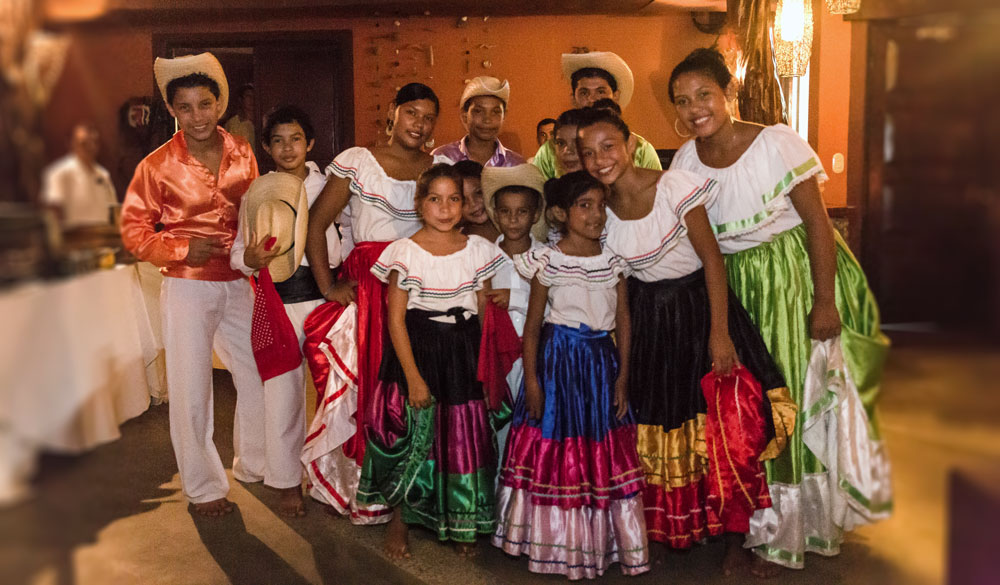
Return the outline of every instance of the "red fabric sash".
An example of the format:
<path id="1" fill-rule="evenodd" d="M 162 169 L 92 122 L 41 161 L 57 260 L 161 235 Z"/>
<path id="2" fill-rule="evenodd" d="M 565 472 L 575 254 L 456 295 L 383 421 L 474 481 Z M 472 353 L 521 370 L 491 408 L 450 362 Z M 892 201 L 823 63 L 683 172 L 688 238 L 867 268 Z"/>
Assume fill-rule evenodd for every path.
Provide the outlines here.
<path id="1" fill-rule="evenodd" d="M 302 355 L 296 334 L 273 283 L 267 267 L 259 271 L 258 279 L 255 288 L 255 298 L 252 319 L 251 337 L 252 351 L 263 382 L 299 367 L 302 361 Z"/>
<path id="2" fill-rule="evenodd" d="M 772 414 L 765 411 L 764 394 L 760 384 L 745 367 L 739 365 L 731 375 L 723 376 L 710 373 L 703 377 L 701 384 L 707 405 L 705 436 L 708 465 L 706 508 L 710 515 L 715 515 L 722 524 L 726 532 L 746 533 L 749 529 L 749 522 L 754 510 L 771 506 L 764 468 L 759 457 L 768 444 L 766 417 Z"/>
<path id="3" fill-rule="evenodd" d="M 513 406 L 512 393 L 506 378 L 514 363 L 521 355 L 521 342 L 507 311 L 492 302 L 488 302 L 485 309 L 477 370 L 477 379 L 482 382 L 487 409 L 492 412 L 498 412 L 505 401 L 509 408 Z"/>

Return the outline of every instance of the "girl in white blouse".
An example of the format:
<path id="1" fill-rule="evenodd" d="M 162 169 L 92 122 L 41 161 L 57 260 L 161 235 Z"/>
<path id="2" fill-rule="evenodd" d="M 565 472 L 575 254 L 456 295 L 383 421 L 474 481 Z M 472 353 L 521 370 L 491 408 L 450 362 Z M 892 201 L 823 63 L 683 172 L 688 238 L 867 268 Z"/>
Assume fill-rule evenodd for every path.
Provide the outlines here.
<path id="1" fill-rule="evenodd" d="M 492 534 L 495 526 L 494 514 L 496 459 L 495 439 L 477 372 L 483 310 L 491 279 L 503 261 L 503 254 L 495 244 L 478 236 L 463 235 L 457 226 L 463 215 L 462 177 L 449 164 L 436 164 L 422 174 L 417 182 L 414 204 L 424 226 L 411 236 L 394 242 L 384 249 L 370 272 L 387 284 L 387 320 L 390 343 L 385 344 L 379 377 L 383 393 L 400 396 L 406 404 L 398 411 L 388 408 L 385 434 L 369 434 L 358 492 L 358 503 L 393 506 L 394 512 L 385 536 L 385 551 L 393 558 L 408 557 L 408 524 L 419 524 L 435 532 L 440 541 L 453 541 L 460 555 L 474 555 L 477 534 Z"/>
<path id="2" fill-rule="evenodd" d="M 815 412 L 805 390 L 808 366 L 814 346 L 838 344 L 852 366 L 851 380 L 864 407 L 862 417 L 851 417 L 846 400 L 825 409 L 825 416 L 848 416 L 854 420 L 840 427 L 867 429 L 840 455 L 861 459 L 860 453 L 873 453 L 860 462 L 868 479 L 864 485 L 823 463 L 837 460 L 807 447 L 806 432 L 822 419 L 815 414 L 796 430 L 790 448 L 766 465 L 773 507 L 755 515 L 748 541 L 761 557 L 791 568 L 803 568 L 807 551 L 829 556 L 838 553 L 845 531 L 889 516 L 892 498 L 889 461 L 879 433 L 876 412 L 882 367 L 888 351 L 888 339 L 881 333 L 878 307 L 860 265 L 830 224 L 819 187 L 828 178 L 816 153 L 794 130 L 784 125 L 764 126 L 733 120 L 726 109 L 736 96 L 736 86 L 721 54 L 712 49 L 696 49 L 673 70 L 668 87 L 679 120 L 694 136 L 678 150 L 670 168 L 693 172 L 719 183 L 717 203 L 708 214 L 723 254 L 731 286 L 755 322 L 802 412 Z"/>
<path id="3" fill-rule="evenodd" d="M 784 381 L 744 308 L 728 288 L 724 263 L 708 219 L 716 199 L 717 183 L 686 171 L 655 171 L 635 167 L 631 153 L 635 141 L 624 122 L 613 113 L 593 111 L 578 125 L 578 150 L 586 170 L 610 189 L 606 247 L 624 258 L 630 269 L 628 296 L 632 314 L 632 356 L 628 398 L 638 420 L 638 449 L 648 484 L 643 494 L 649 538 L 672 548 L 687 548 L 711 535 L 726 534 L 727 549 L 722 568 L 728 574 L 746 559 L 741 548 L 754 510 L 771 506 L 763 469 L 757 459 L 776 456 L 778 448 L 775 437 L 789 433 L 772 421 L 772 403 L 788 403 Z M 715 461 L 706 450 L 706 414 L 709 410 L 701 380 L 709 373 L 726 377 L 744 366 L 761 385 L 752 415 L 756 422 L 744 433 L 753 437 L 754 452 L 741 452 L 741 463 L 754 470 L 751 483 L 727 476 L 727 483 L 740 483 L 732 500 L 716 497 L 712 489 L 722 480 L 708 462 Z M 729 421 L 740 420 L 738 408 Z"/>
<path id="4" fill-rule="evenodd" d="M 563 234 L 558 243 L 533 248 L 514 257 L 515 268 L 532 282 L 523 342 L 524 386 L 516 401 L 498 492 L 498 524 L 493 543 L 511 555 L 528 555 L 532 572 L 564 574 L 571 579 L 596 578 L 617 561 L 625 575 L 636 575 L 650 570 L 641 496 L 643 477 L 635 447 L 635 423 L 627 401 L 629 321 L 621 259 L 602 249 L 600 238 L 604 228 L 606 188 L 581 170 L 550 181 L 545 185 L 546 203 Z"/>
<path id="5" fill-rule="evenodd" d="M 388 145 L 375 147 L 351 147 L 337 155 L 325 170 L 329 180 L 310 209 L 306 253 L 317 286 L 327 301 L 311 314 L 305 325 L 306 339 L 304 347 L 317 390 L 325 395 L 306 444 L 311 462 L 306 466 L 313 487 L 309 493 L 358 524 L 386 523 L 391 512 L 384 505 L 360 509 L 355 498 L 368 435 L 373 433 L 390 440 L 383 424 L 386 410 L 403 408 L 381 393 L 377 385 L 385 332 L 386 286 L 369 271 L 389 243 L 413 234 L 422 226 L 414 205 L 416 178 L 432 165 L 432 157 L 422 149 L 432 136 L 439 110 L 439 100 L 431 88 L 419 83 L 408 83 L 397 91 L 391 113 Z M 350 250 L 336 275 L 329 267 L 327 231 L 337 218 L 350 220 L 350 235 L 342 244 Z"/>

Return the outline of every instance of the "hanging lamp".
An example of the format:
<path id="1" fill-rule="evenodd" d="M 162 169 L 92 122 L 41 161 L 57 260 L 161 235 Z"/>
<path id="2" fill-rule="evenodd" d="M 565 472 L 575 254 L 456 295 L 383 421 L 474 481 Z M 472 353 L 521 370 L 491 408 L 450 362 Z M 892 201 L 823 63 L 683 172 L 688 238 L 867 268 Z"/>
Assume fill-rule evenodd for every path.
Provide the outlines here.
<path id="1" fill-rule="evenodd" d="M 774 24 L 774 49 L 777 72 L 781 77 L 794 77 L 803 75 L 806 71 L 810 60 L 813 31 L 813 20 L 812 9 L 810 0 L 778 0 Z"/>

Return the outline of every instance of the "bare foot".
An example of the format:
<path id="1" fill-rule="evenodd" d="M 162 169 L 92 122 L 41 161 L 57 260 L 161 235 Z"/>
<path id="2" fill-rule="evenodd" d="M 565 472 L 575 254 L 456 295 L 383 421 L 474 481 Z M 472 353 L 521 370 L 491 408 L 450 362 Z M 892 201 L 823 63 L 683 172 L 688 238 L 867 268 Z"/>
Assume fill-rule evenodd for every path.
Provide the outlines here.
<path id="1" fill-rule="evenodd" d="M 455 548 L 457 553 L 460 557 L 467 558 L 476 557 L 479 553 L 477 544 L 474 540 L 472 543 L 455 543 Z"/>
<path id="2" fill-rule="evenodd" d="M 197 514 L 208 517 L 220 517 L 233 511 L 233 504 L 223 497 L 222 498 L 208 502 L 190 505 Z"/>
<path id="3" fill-rule="evenodd" d="M 384 549 L 389 558 L 394 559 L 398 559 L 409 558 L 411 555 L 408 546 L 408 526 L 402 520 L 400 511 L 397 509 L 393 511 L 393 516 L 388 525 L 386 530 L 384 544 Z"/>
<path id="4" fill-rule="evenodd" d="M 750 573 L 756 577 L 764 579 L 770 579 L 779 575 L 782 570 L 782 566 L 769 562 L 753 553 L 752 560 L 750 564 Z"/>
<path id="5" fill-rule="evenodd" d="M 780 566 L 769 562 L 758 556 L 751 550 L 743 547 L 745 540 L 745 535 L 737 533 L 724 533 L 725 551 L 722 565 L 724 575 L 729 576 L 738 571 L 747 570 L 755 577 L 769 579 L 778 575 L 781 570 Z"/>
<path id="6" fill-rule="evenodd" d="M 723 536 L 725 546 L 725 550 L 722 565 L 724 575 L 729 576 L 751 562 L 752 552 L 744 549 L 743 545 L 745 538 L 743 534 L 726 532 Z"/>
<path id="7" fill-rule="evenodd" d="M 651 560 L 657 565 L 664 564 L 670 552 L 669 548 L 666 544 L 660 543 L 655 545 L 651 540 L 650 542 L 649 550 L 650 552 Z"/>
<path id="8" fill-rule="evenodd" d="M 306 513 L 300 485 L 295 487 L 284 489 L 279 489 L 280 497 L 278 505 L 278 510 L 283 516 L 290 517 L 304 517 Z"/>

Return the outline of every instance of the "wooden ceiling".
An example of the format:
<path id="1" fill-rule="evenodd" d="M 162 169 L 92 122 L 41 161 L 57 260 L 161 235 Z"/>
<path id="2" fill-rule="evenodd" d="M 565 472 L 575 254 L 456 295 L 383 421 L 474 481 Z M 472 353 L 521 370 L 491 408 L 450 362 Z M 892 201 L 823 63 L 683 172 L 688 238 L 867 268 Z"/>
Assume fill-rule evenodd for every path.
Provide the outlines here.
<path id="1" fill-rule="evenodd" d="M 276 14 L 334 17 L 435 16 L 507 16 L 564 14 L 653 15 L 674 11 L 726 11 L 726 0 L 249 0 L 43 0 L 45 20 L 50 24 L 121 19 L 132 22 L 175 18 L 182 15 L 205 14 L 220 16 L 231 14 L 272 16 Z"/>

